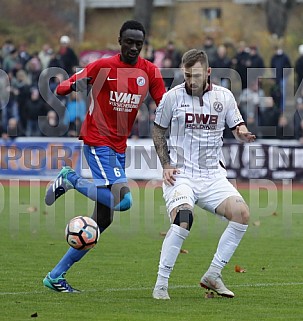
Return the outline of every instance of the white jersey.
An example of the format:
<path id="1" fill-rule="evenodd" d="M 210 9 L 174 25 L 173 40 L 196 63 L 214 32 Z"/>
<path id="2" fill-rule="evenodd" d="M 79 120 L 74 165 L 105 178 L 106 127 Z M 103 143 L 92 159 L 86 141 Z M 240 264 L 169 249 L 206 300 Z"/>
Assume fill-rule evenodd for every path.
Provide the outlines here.
<path id="1" fill-rule="evenodd" d="M 209 90 L 205 92 L 202 97 L 194 96 L 187 94 L 184 82 L 165 93 L 156 111 L 155 123 L 164 128 L 170 127 L 169 138 L 169 153 L 171 161 L 171 165 L 178 167 L 181 173 L 194 178 L 203 177 L 213 177 L 218 175 L 222 175 L 222 164 L 220 164 L 223 160 L 222 150 L 223 140 L 223 132 L 226 122 L 230 129 L 234 129 L 238 125 L 244 122 L 234 97 L 230 90 L 218 85 L 210 85 Z"/>

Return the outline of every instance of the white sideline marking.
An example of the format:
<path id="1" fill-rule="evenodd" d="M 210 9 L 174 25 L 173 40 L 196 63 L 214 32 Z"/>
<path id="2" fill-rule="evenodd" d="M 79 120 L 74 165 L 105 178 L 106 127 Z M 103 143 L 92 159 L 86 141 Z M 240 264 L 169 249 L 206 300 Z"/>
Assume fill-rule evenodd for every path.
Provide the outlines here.
<path id="1" fill-rule="evenodd" d="M 303 282 L 291 282 L 287 283 L 264 283 L 248 284 L 244 284 L 230 285 L 230 288 L 251 287 L 267 287 L 288 286 L 294 286 L 303 285 Z M 83 293 L 92 292 L 97 292 L 102 291 L 107 292 L 140 291 L 144 290 L 142 291 L 152 290 L 152 288 L 150 287 L 144 287 L 134 288 L 131 287 L 127 288 L 111 288 L 98 290 L 96 289 L 87 290 L 83 291 Z M 44 294 L 48 294 L 46 293 L 50 291 L 34 291 L 30 292 L 0 292 L 0 296 L 3 295 L 23 295 Z M 168 288 L 173 289 L 180 289 L 195 288 L 199 288 L 199 285 L 174 285 L 176 286 L 171 286 Z M 55 294 L 55 291 L 51 291 L 54 292 Z"/>

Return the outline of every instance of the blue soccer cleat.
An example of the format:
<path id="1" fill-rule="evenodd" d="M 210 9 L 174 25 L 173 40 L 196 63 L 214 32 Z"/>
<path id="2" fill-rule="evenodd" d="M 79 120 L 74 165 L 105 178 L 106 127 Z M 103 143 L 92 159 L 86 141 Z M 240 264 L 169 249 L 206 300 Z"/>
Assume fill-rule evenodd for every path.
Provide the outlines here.
<path id="1" fill-rule="evenodd" d="M 58 277 L 56 279 L 52 279 L 49 272 L 43 280 L 43 285 L 53 290 L 58 292 L 69 293 L 79 293 L 80 291 L 71 287 L 68 283 L 65 278 L 65 273 L 63 273 Z"/>
<path id="2" fill-rule="evenodd" d="M 56 178 L 48 188 L 46 192 L 45 199 L 45 204 L 49 206 L 53 204 L 59 197 L 66 193 L 69 189 L 73 189 L 74 187 L 71 182 L 67 179 L 67 174 L 70 173 L 75 173 L 75 172 L 71 167 L 67 166 L 66 166 L 61 169 L 61 170 Z"/>

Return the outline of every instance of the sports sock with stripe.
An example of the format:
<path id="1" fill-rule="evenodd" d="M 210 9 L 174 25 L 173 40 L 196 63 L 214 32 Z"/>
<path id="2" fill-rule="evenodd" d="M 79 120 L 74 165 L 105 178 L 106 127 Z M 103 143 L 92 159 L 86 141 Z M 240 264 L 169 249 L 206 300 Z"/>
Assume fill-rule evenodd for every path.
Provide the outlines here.
<path id="1" fill-rule="evenodd" d="M 228 225 L 222 235 L 219 241 L 218 245 L 217 250 L 212 261 L 211 266 L 221 270 L 229 261 L 234 253 L 239 244 L 247 229 L 248 225 L 241 224 L 236 222 L 230 221 Z"/>

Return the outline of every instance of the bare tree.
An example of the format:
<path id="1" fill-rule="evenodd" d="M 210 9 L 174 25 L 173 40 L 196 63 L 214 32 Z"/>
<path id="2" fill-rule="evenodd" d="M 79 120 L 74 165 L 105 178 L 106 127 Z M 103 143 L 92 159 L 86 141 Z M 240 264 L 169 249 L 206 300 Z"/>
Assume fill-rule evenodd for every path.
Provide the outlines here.
<path id="1" fill-rule="evenodd" d="M 289 14 L 292 8 L 295 3 L 295 0 L 266 0 L 264 6 L 265 6 L 265 10 L 267 21 L 267 25 L 268 29 L 271 34 L 274 34 L 279 38 L 283 37 L 287 27 L 288 19 Z"/>
<path id="2" fill-rule="evenodd" d="M 146 30 L 147 35 L 149 35 L 150 31 L 151 22 L 153 7 L 153 0 L 136 0 L 135 2 L 134 15 L 134 19 L 142 23 L 144 26 Z"/>

